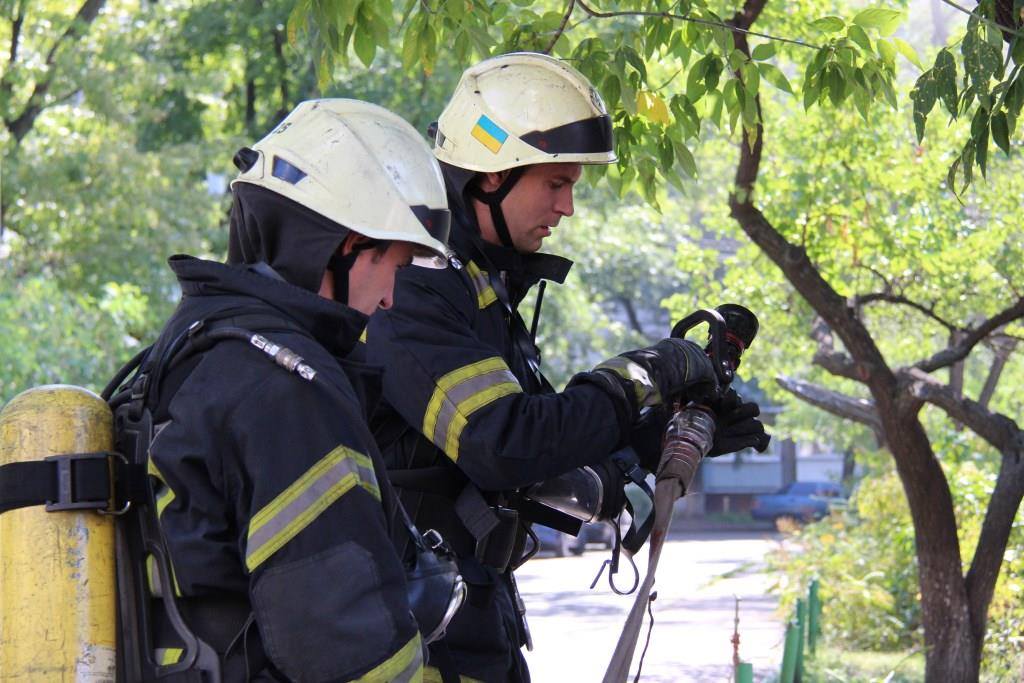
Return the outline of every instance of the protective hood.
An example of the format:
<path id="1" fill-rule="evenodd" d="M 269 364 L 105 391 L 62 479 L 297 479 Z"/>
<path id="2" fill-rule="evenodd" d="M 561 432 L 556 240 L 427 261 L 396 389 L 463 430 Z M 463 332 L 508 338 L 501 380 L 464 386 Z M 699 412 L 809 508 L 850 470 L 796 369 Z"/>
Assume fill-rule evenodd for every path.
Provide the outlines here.
<path id="1" fill-rule="evenodd" d="M 233 187 L 234 202 L 231 213 L 227 264 L 254 264 L 262 261 L 268 264 L 287 282 L 317 294 L 329 260 L 349 232 L 347 228 L 294 201 L 255 185 L 240 182 Z"/>

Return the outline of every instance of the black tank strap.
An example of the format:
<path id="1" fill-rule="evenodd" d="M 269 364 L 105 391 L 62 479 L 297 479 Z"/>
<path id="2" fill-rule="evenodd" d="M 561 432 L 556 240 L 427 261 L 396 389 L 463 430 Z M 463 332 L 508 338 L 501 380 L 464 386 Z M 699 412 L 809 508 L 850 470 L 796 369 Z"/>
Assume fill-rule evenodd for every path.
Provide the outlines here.
<path id="1" fill-rule="evenodd" d="M 129 505 L 138 501 L 146 483 L 144 470 L 129 464 L 120 454 L 103 451 L 97 452 L 53 455 L 40 460 L 10 463 L 0 466 L 0 513 L 29 506 L 45 505 L 47 511 L 84 510 L 96 510 L 102 513 L 117 514 L 125 511 Z"/>

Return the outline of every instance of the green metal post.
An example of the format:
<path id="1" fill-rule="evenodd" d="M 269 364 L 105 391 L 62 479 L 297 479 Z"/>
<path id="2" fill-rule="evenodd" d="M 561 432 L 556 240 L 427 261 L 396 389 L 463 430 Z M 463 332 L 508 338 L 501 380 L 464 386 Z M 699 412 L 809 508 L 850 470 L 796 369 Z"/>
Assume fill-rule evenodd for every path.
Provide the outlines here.
<path id="1" fill-rule="evenodd" d="M 800 683 L 803 679 L 803 669 L 804 643 L 806 631 L 807 617 L 807 607 L 804 599 L 798 599 L 796 605 L 796 617 L 798 632 L 798 640 L 794 683 Z"/>
<path id="2" fill-rule="evenodd" d="M 819 581 L 816 579 L 811 582 L 808 593 L 808 628 L 807 641 L 809 653 L 813 656 L 816 651 L 816 643 L 820 635 L 821 629 L 821 604 L 818 592 L 819 588 Z"/>
<path id="3" fill-rule="evenodd" d="M 735 683 L 753 683 L 753 667 L 751 663 L 742 662 L 738 664 L 736 671 Z"/>
<path id="4" fill-rule="evenodd" d="M 795 620 L 789 622 L 786 629 L 782 667 L 780 678 L 780 683 L 794 683 L 800 634 L 797 624 Z"/>

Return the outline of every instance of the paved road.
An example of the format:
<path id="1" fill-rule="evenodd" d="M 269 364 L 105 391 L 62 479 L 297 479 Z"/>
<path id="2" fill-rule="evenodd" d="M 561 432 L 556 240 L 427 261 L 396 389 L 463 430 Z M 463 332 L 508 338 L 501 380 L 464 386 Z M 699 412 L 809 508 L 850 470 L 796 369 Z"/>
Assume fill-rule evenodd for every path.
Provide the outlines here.
<path id="1" fill-rule="evenodd" d="M 768 532 L 679 534 L 667 542 L 659 565 L 656 601 L 654 605 L 655 624 L 640 680 L 647 683 L 732 681 L 732 646 L 734 595 L 740 596 L 740 658 L 754 664 L 755 680 L 767 680 L 777 675 L 782 654 L 782 621 L 775 613 L 777 600 L 766 592 L 774 579 L 760 572 L 764 555 L 779 543 L 777 535 Z M 516 573 L 525 601 L 536 647 L 527 656 L 535 683 L 587 683 L 600 681 L 634 598 L 612 594 L 604 577 L 592 592 L 588 587 L 608 551 L 593 549 L 581 557 L 537 557 Z M 645 622 L 638 651 L 642 648 L 647 626 Z M 646 567 L 646 547 L 640 569 Z M 633 663 L 634 674 L 639 653 Z"/>

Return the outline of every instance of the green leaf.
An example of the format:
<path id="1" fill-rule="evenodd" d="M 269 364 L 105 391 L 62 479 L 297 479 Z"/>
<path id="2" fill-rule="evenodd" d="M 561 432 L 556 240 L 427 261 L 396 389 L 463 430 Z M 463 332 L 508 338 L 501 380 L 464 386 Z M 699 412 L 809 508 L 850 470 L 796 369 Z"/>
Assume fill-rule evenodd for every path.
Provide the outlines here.
<path id="1" fill-rule="evenodd" d="M 978 31 L 968 31 L 964 38 L 961 48 L 964 59 L 964 68 L 973 85 L 982 93 L 987 93 L 990 79 L 1001 67 L 1001 56 L 998 50 L 981 38 Z"/>
<path id="2" fill-rule="evenodd" d="M 975 147 L 975 157 L 978 165 L 982 173 L 983 177 L 987 177 L 987 157 L 989 142 L 989 119 L 988 112 L 982 108 L 979 108 L 972 123 L 972 136 Z"/>
<path id="3" fill-rule="evenodd" d="M 1008 157 L 1010 154 L 1009 129 L 1006 112 L 998 112 L 991 118 L 991 129 L 992 139 L 1000 149 L 1001 148 Z"/>
<path id="4" fill-rule="evenodd" d="M 713 90 L 717 88 L 723 68 L 722 61 L 717 57 L 713 55 L 708 55 L 708 59 L 704 78 L 705 85 L 707 90 Z"/>
<path id="5" fill-rule="evenodd" d="M 856 44 L 870 54 L 873 50 L 871 41 L 864 29 L 860 26 L 856 24 L 849 25 L 847 32 L 847 36 Z"/>
<path id="6" fill-rule="evenodd" d="M 336 20 L 340 31 L 345 29 L 345 27 L 356 23 L 357 16 L 363 4 L 363 0 L 356 0 L 354 1 L 338 3 Z"/>
<path id="7" fill-rule="evenodd" d="M 673 146 L 670 138 L 666 135 L 661 138 L 658 142 L 657 150 L 660 167 L 663 173 L 667 174 L 671 174 L 672 169 L 674 162 L 674 155 Z"/>
<path id="8" fill-rule="evenodd" d="M 972 138 L 965 146 L 963 154 L 963 167 L 964 185 L 961 192 L 966 190 L 973 180 L 973 172 L 975 156 L 975 142 Z"/>
<path id="9" fill-rule="evenodd" d="M 899 38 L 893 38 L 893 42 L 898 52 L 904 56 L 909 61 L 923 71 L 924 71 L 924 67 L 919 58 L 914 48 L 905 41 Z"/>
<path id="10" fill-rule="evenodd" d="M 935 78 L 935 70 L 925 72 L 920 76 L 910 94 L 913 105 L 913 116 L 918 142 L 922 141 L 924 137 L 925 127 L 927 117 L 933 108 L 937 98 L 937 88 Z"/>
<path id="11" fill-rule="evenodd" d="M 775 42 L 767 42 L 762 44 L 761 44 L 754 47 L 751 55 L 754 60 L 766 60 L 775 55 L 776 51 Z"/>
<path id="12" fill-rule="evenodd" d="M 777 88 L 789 94 L 794 94 L 792 87 L 785 75 L 779 68 L 772 64 L 768 63 L 761 63 L 757 65 L 762 77 L 772 85 Z"/>
<path id="13" fill-rule="evenodd" d="M 853 23 L 867 29 L 869 28 L 878 30 L 881 35 L 886 36 L 890 35 L 898 28 L 902 18 L 902 12 L 894 10 L 882 8 L 868 8 L 858 13 L 853 19 Z"/>
<path id="14" fill-rule="evenodd" d="M 695 160 L 692 154 L 686 145 L 682 142 L 673 138 L 671 142 L 676 160 L 681 169 L 691 178 L 697 178 L 697 168 Z"/>
<path id="15" fill-rule="evenodd" d="M 845 83 L 842 71 L 839 67 L 834 65 L 827 68 L 824 75 L 824 83 L 828 90 L 829 97 L 834 105 L 840 104 L 846 96 Z"/>
<path id="16" fill-rule="evenodd" d="M 368 68 L 372 63 L 376 52 L 376 45 L 372 34 L 368 26 L 362 25 L 354 34 L 353 46 L 356 53 L 362 63 Z"/>
<path id="17" fill-rule="evenodd" d="M 640 55 L 630 46 L 623 46 L 620 51 L 630 65 L 634 67 L 644 81 L 647 79 L 647 75 L 646 64 Z"/>
<path id="18" fill-rule="evenodd" d="M 811 27 L 819 31 L 826 33 L 836 33 L 842 31 L 846 25 L 842 19 L 836 16 L 827 16 L 811 22 Z"/>
<path id="19" fill-rule="evenodd" d="M 716 91 L 708 94 L 708 98 L 710 101 L 710 105 L 707 116 L 720 130 L 721 126 L 721 118 L 724 100 L 720 93 Z"/>
<path id="20" fill-rule="evenodd" d="M 957 72 L 955 60 L 952 54 L 945 47 L 937 54 L 933 70 L 937 93 L 949 113 L 955 118 L 958 114 Z"/>
<path id="21" fill-rule="evenodd" d="M 621 88 L 618 76 L 610 72 L 605 78 L 602 85 L 601 92 L 605 101 L 610 108 L 614 108 L 620 100 L 621 94 Z"/>
<path id="22" fill-rule="evenodd" d="M 748 62 L 742 66 L 741 71 L 743 78 L 743 86 L 748 95 L 752 98 L 758 93 L 760 81 L 760 73 L 758 69 L 758 65 L 752 62 Z"/>
<path id="23" fill-rule="evenodd" d="M 1016 65 L 1024 65 L 1024 38 L 1019 36 L 1015 37 L 1011 52 L 1013 60 Z"/>
<path id="24" fill-rule="evenodd" d="M 705 57 L 698 61 L 690 70 L 687 76 L 686 98 L 692 102 L 697 102 L 705 93 L 707 89 L 704 83 L 704 78 L 708 59 Z"/>
<path id="25" fill-rule="evenodd" d="M 803 105 L 806 111 L 819 99 L 821 91 L 821 79 L 818 77 L 806 78 L 803 87 Z"/>
<path id="26" fill-rule="evenodd" d="M 885 40 L 879 39 L 877 42 L 878 53 L 891 70 L 895 70 L 897 50 L 892 44 Z"/>
<path id="27" fill-rule="evenodd" d="M 403 68 L 412 71 L 418 59 L 419 51 L 419 39 L 421 31 L 419 26 L 414 19 L 407 28 L 403 36 L 402 51 L 402 60 Z"/>
<path id="28" fill-rule="evenodd" d="M 868 120 L 871 102 L 871 97 L 865 89 L 861 88 L 854 88 L 852 95 L 856 108 L 864 121 L 868 123 Z"/>

